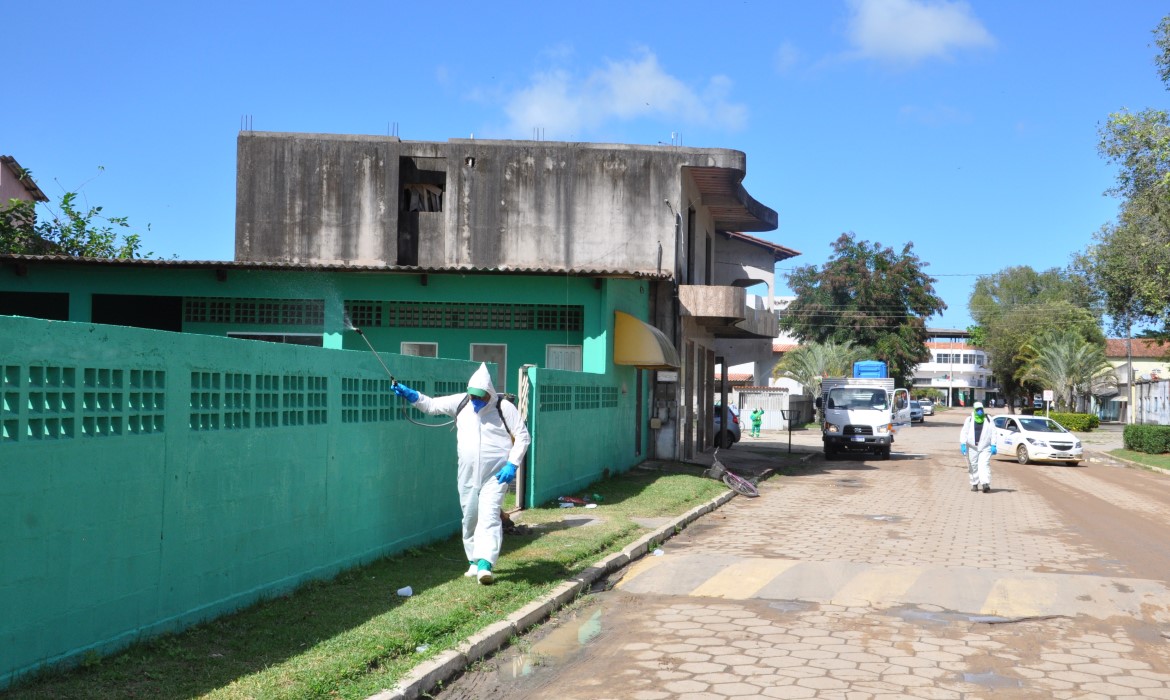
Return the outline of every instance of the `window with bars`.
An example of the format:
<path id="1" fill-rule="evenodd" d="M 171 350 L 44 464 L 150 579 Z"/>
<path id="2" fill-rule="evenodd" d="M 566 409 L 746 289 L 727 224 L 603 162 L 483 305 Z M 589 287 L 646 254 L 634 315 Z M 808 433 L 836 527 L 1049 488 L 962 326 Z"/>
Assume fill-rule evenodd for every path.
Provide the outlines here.
<path id="1" fill-rule="evenodd" d="M 184 321 L 192 323 L 223 323 L 308 326 L 322 326 L 324 322 L 324 301 L 319 299 L 297 300 L 236 298 L 185 298 L 184 303 Z"/>
<path id="2" fill-rule="evenodd" d="M 528 330 L 581 331 L 583 326 L 583 307 L 567 305 L 490 304 L 389 301 L 384 303 L 386 326 L 393 327 L 435 328 L 494 330 Z M 354 324 L 358 325 L 356 313 L 351 311 Z"/>
<path id="3" fill-rule="evenodd" d="M 376 327 L 382 325 L 382 302 L 363 300 L 345 302 L 345 313 L 351 324 L 359 328 L 370 327 Z"/>

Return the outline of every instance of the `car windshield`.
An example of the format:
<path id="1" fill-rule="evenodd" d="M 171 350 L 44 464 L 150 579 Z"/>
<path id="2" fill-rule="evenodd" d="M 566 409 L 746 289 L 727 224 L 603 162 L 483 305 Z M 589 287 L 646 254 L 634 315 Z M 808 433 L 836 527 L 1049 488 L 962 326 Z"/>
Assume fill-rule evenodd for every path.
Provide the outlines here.
<path id="1" fill-rule="evenodd" d="M 847 388 L 832 388 L 828 394 L 828 408 L 847 409 L 884 409 L 888 407 L 886 392 L 882 390 Z"/>
<path id="2" fill-rule="evenodd" d="M 1020 421 L 1023 430 L 1031 432 L 1064 433 L 1068 432 L 1065 428 L 1053 420 L 1046 418 L 1021 418 Z"/>

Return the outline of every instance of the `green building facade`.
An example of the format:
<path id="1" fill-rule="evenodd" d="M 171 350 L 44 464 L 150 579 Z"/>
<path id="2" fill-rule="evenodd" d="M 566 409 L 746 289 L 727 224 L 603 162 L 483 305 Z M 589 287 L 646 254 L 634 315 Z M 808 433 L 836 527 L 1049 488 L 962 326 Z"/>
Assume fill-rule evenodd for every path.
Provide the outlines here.
<path id="1" fill-rule="evenodd" d="M 391 379 L 347 320 L 361 328 L 396 378 L 431 395 L 461 392 L 479 360 L 495 360 L 495 382 L 520 395 L 533 435 L 523 487 L 524 502 L 531 506 L 582 489 L 608 472 L 621 472 L 646 458 L 650 383 L 638 368 L 613 363 L 615 312 L 649 318 L 652 280 L 533 274 L 488 275 L 221 263 L 78 260 L 0 256 L 0 562 L 0 686 L 47 665 L 115 650 L 138 639 L 188 626 L 371 560 L 458 532 L 454 436 L 447 430 L 426 430 L 406 420 L 433 421 L 405 408 L 389 389 Z"/>

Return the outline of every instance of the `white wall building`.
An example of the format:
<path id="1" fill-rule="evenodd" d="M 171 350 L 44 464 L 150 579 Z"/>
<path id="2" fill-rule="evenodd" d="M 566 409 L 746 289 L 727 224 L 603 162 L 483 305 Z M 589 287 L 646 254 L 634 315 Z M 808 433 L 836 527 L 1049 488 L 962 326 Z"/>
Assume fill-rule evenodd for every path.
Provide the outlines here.
<path id="1" fill-rule="evenodd" d="M 976 400 L 986 404 L 989 400 L 1002 398 L 994 381 L 987 353 L 982 349 L 968 344 L 969 335 L 966 331 L 949 329 L 928 329 L 929 340 L 926 344 L 931 354 L 931 359 L 915 367 L 912 389 L 932 388 L 940 392 L 947 406 L 971 406 Z"/>

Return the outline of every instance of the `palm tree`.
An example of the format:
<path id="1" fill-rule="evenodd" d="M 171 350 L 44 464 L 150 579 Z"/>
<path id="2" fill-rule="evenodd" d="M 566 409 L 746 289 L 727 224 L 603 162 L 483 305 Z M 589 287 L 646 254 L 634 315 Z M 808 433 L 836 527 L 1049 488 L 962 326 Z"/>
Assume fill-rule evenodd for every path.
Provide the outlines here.
<path id="1" fill-rule="evenodd" d="M 1066 329 L 1043 334 L 1023 347 L 1021 352 L 1025 360 L 1016 378 L 1022 383 L 1034 383 L 1053 390 L 1058 408 L 1072 410 L 1078 407 L 1078 398 L 1107 392 L 1109 386 L 1117 384 L 1114 369 L 1107 360 L 1103 347 L 1087 341 L 1076 330 Z"/>
<path id="2" fill-rule="evenodd" d="M 851 371 L 852 362 L 861 358 L 865 351 L 849 342 L 841 343 L 828 341 L 824 343 L 811 343 L 786 353 L 773 370 L 773 378 L 790 378 L 799 383 L 806 394 L 815 397 L 819 395 L 821 378 L 827 376 L 847 376 Z"/>

